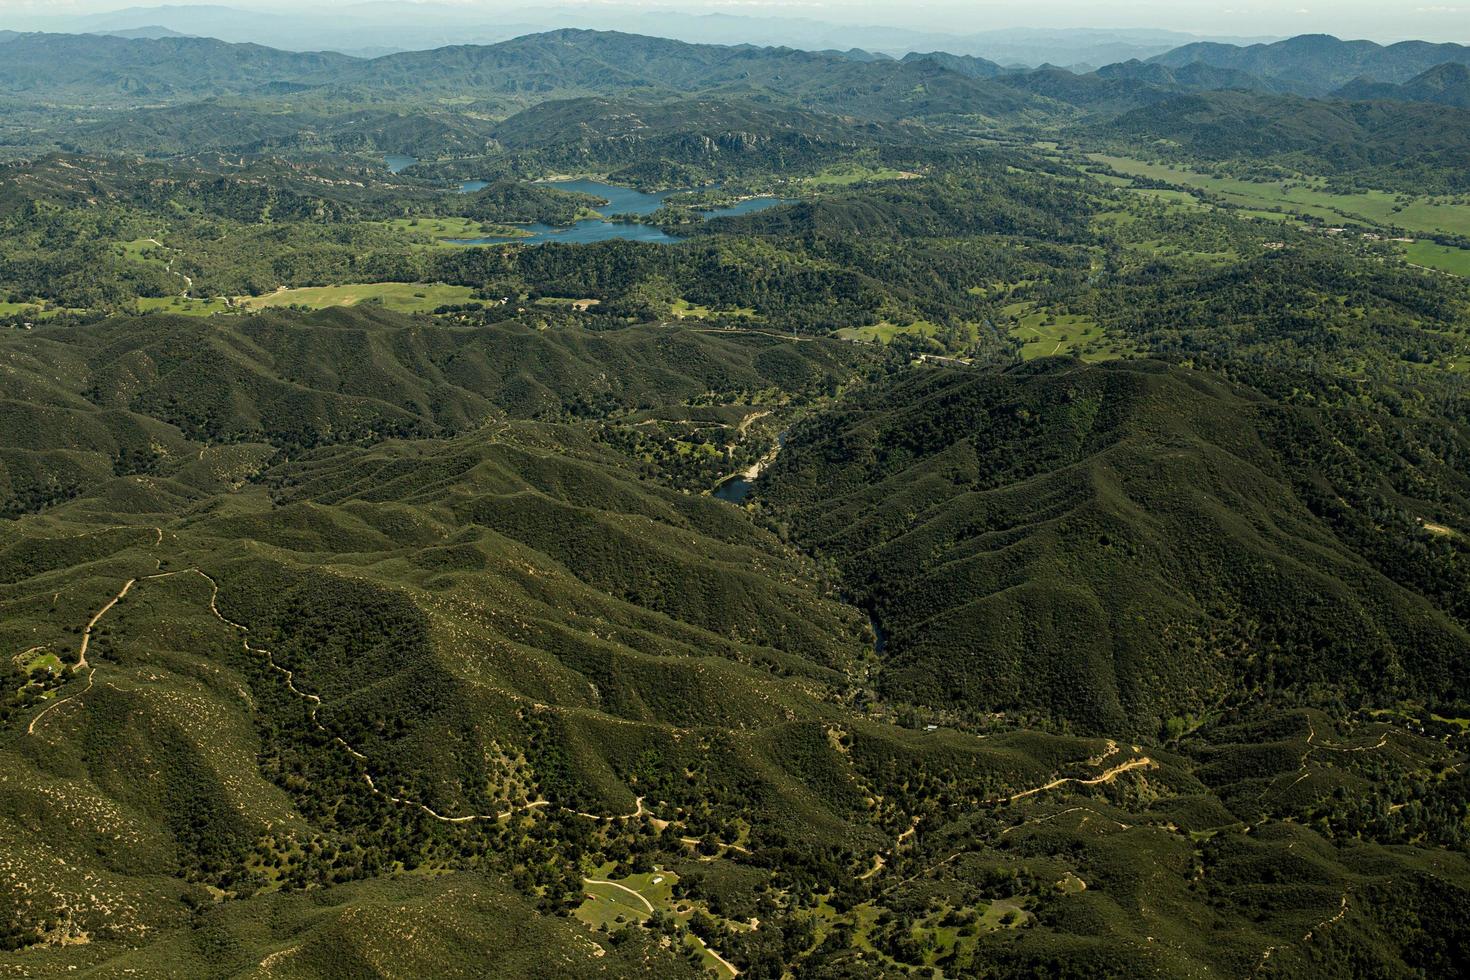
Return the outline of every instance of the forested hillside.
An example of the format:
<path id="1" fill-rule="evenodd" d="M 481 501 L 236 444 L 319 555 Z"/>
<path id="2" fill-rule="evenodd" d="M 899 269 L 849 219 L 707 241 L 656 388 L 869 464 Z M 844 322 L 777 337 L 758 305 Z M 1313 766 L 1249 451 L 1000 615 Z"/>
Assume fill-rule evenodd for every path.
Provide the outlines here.
<path id="1" fill-rule="evenodd" d="M 1331 695 L 1351 704 L 1378 698 L 1452 699 L 1465 688 L 1466 610 L 1440 577 L 1460 578 L 1461 551 L 1442 547 L 1424 521 L 1463 524 L 1470 487 L 1455 463 L 1468 449 L 1462 427 L 1382 429 L 1356 413 L 1277 406 L 1254 391 L 1150 362 L 1085 367 L 1061 361 L 1038 361 L 998 376 L 966 371 L 930 372 L 873 390 L 795 432 L 769 480 L 766 499 L 797 531 L 841 563 L 886 632 L 889 693 L 901 700 L 960 710 L 976 703 L 1009 710 L 1055 712 L 1086 729 L 1153 733 L 1171 716 L 1197 716 L 1232 697 L 1279 699 Z M 1365 536 L 1348 515 L 1357 506 L 1403 516 Z M 1425 437 L 1441 440 L 1444 463 L 1406 464 Z M 1380 496 L 1386 486 L 1414 487 L 1420 495 Z"/>
<path id="2" fill-rule="evenodd" d="M 0 33 L 0 974 L 120 977 L 1450 977 L 1470 970 L 1470 235 L 1461 48 L 1305 39 L 1249 48 L 1192 45 L 1145 63 L 1021 70 L 959 53 L 819 52 L 571 30 L 371 58 L 294 53 L 146 30 L 133 37 Z"/>

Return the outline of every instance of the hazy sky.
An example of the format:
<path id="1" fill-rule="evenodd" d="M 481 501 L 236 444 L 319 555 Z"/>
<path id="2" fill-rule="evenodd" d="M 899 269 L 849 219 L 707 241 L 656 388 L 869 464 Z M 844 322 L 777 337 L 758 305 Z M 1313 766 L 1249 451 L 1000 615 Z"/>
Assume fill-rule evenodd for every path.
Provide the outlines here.
<path id="1" fill-rule="evenodd" d="M 1156 27 L 1200 33 L 1239 35 L 1286 35 L 1313 32 L 1388 40 L 1414 37 L 1470 43 L 1470 0 L 1220 0 L 778 0 L 593 0 L 556 0 L 540 5 L 514 0 L 425 0 L 439 5 L 482 10 L 488 15 L 510 11 L 548 20 L 548 8 L 614 6 L 772 16 L 798 16 L 845 24 L 897 24 L 916 29 L 950 33 L 1008 27 Z M 26 17 L 85 13 L 155 5 L 148 0 L 0 0 L 0 21 L 19 22 Z M 206 0 L 220 5 L 301 10 L 346 6 L 358 0 Z"/>

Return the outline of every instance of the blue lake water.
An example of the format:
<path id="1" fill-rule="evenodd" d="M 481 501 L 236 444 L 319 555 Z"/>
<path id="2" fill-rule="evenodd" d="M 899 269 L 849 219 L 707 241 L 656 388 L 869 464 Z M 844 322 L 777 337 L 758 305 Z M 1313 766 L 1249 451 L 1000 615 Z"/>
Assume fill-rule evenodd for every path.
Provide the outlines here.
<path id="1" fill-rule="evenodd" d="M 386 155 L 384 159 L 385 164 L 390 172 L 395 174 L 401 172 L 417 163 L 418 159 L 412 156 L 400 155 Z"/>
<path id="2" fill-rule="evenodd" d="M 666 244 L 680 240 L 650 225 L 587 219 L 567 228 L 560 228 L 539 224 L 524 226 L 529 236 L 517 237 L 494 236 L 468 239 L 445 239 L 455 245 L 485 245 L 515 242 L 538 244 L 547 242 L 588 243 L 616 239 Z M 549 187 L 593 195 L 610 202 L 596 209 L 603 215 L 648 215 L 658 210 L 668 196 L 683 192 L 676 189 L 649 194 L 632 189 L 589 180 L 547 182 Z M 795 202 L 786 199 L 771 197 L 761 197 L 739 202 L 732 206 L 704 212 L 706 218 L 730 216 L 752 213 L 771 207 Z M 488 185 L 482 181 L 468 181 L 460 186 L 461 193 L 472 193 Z"/>
<path id="3" fill-rule="evenodd" d="M 586 194 L 605 199 L 610 203 L 596 209 L 600 212 L 609 215 L 621 214 L 650 215 L 661 206 L 665 198 L 681 191 L 671 190 L 649 194 L 630 188 L 607 184 L 591 180 L 546 182 L 548 186 L 567 191 Z"/>
<path id="4" fill-rule="evenodd" d="M 706 218 L 732 217 L 761 211 L 774 206 L 797 203 L 797 200 L 769 197 L 755 197 L 737 203 L 731 206 L 702 212 Z"/>
<path id="5" fill-rule="evenodd" d="M 753 487 L 753 481 L 748 480 L 741 476 L 735 476 L 722 483 L 713 491 L 713 495 L 717 498 L 733 504 L 743 504 L 749 495 Z"/>

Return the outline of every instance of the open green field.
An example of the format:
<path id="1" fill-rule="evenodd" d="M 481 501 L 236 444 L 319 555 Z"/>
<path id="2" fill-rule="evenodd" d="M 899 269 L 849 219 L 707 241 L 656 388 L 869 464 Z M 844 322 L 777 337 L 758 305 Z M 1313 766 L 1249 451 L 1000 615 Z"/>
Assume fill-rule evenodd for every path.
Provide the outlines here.
<path id="1" fill-rule="evenodd" d="M 630 876 L 617 880 L 594 877 L 584 880 L 582 888 L 586 898 L 575 914 L 578 918 L 595 928 L 605 925 L 610 929 L 625 923 L 642 922 L 657 910 L 671 912 L 673 885 L 678 876 L 672 872 L 655 871 Z"/>
<path id="2" fill-rule="evenodd" d="M 167 266 L 167 260 L 158 256 L 170 250 L 154 239 L 138 239 L 130 241 L 120 242 L 119 247 L 123 256 L 132 261 L 162 267 Z"/>
<path id="3" fill-rule="evenodd" d="M 418 239 L 429 239 L 415 243 L 423 247 L 452 248 L 463 247 L 445 239 L 468 239 L 491 236 L 500 237 L 527 237 L 530 233 L 514 226 L 490 224 L 462 217 L 413 217 L 373 223 L 392 232 Z"/>
<path id="4" fill-rule="evenodd" d="M 755 316 L 755 309 L 750 307 L 727 309 L 717 309 L 692 303 L 680 297 L 672 302 L 672 312 L 675 317 L 681 319 L 689 318 L 700 319 L 706 319 L 715 316 L 726 316 L 746 318 Z"/>
<path id="5" fill-rule="evenodd" d="M 999 298 L 1010 294 L 1018 289 L 1036 284 L 1034 279 L 1022 279 L 1011 282 L 999 282 L 988 285 L 977 285 L 969 288 L 968 292 L 974 295 L 986 298 Z"/>
<path id="6" fill-rule="evenodd" d="M 846 187 L 865 182 L 919 179 L 922 175 L 916 173 L 898 170 L 886 167 L 874 167 L 851 164 L 831 167 L 817 174 L 801 179 L 800 184 L 815 188 Z"/>
<path id="7" fill-rule="evenodd" d="M 1457 248 L 1426 241 L 1420 241 L 1405 246 L 1404 253 L 1407 260 L 1411 263 L 1461 276 L 1470 277 L 1470 249 Z"/>
<path id="8" fill-rule="evenodd" d="M 574 915 L 594 930 L 613 932 L 625 925 L 644 922 L 657 911 L 686 924 L 695 910 L 688 905 L 674 902 L 673 887 L 679 876 L 674 872 L 657 870 L 636 874 L 619 879 L 592 877 L 583 880 L 582 888 L 585 899 Z M 685 944 L 700 953 L 704 968 L 722 977 L 734 977 L 734 972 L 695 935 L 685 932 Z"/>
<path id="9" fill-rule="evenodd" d="M 1415 231 L 1470 235 L 1470 206 L 1446 203 L 1430 198 L 1404 200 L 1401 195 L 1380 191 L 1371 191 L 1357 194 L 1336 194 L 1325 190 L 1325 179 L 1307 176 L 1284 182 L 1267 183 L 1212 176 L 1175 166 L 1101 154 L 1090 154 L 1089 158 L 1128 175 L 1160 180 L 1195 188 L 1217 195 L 1234 206 L 1261 211 L 1285 211 L 1314 217 L 1329 223 L 1350 222 L 1380 226 L 1396 226 Z M 1155 195 L 1169 192 L 1151 191 Z"/>
<path id="10" fill-rule="evenodd" d="M 1023 342 L 1022 355 L 1025 360 L 1064 354 L 1074 354 L 1089 363 L 1115 359 L 1124 352 L 1112 343 L 1102 328 L 1094 322 L 1080 316 L 1050 314 L 1044 311 L 1032 311 L 1029 302 L 1007 307 L 1004 312 L 1018 320 L 1011 334 Z"/>
<path id="11" fill-rule="evenodd" d="M 859 327 L 844 328 L 836 332 L 835 336 L 845 340 L 889 344 L 896 336 L 908 334 L 933 337 L 940 331 L 940 326 L 929 321 L 917 320 L 907 325 L 898 325 L 885 320 L 876 324 Z"/>
<path id="12" fill-rule="evenodd" d="M 973 950 L 982 934 L 1021 927 L 1035 916 L 1025 906 L 1032 900 L 1021 897 L 991 900 L 983 908 L 971 911 L 963 910 L 957 919 L 947 906 L 934 910 L 913 923 L 910 933 L 926 949 L 925 962 L 932 967 L 958 948 Z M 875 940 L 881 929 L 879 919 L 882 911 L 875 903 L 866 902 L 856 906 L 844 917 L 823 900 L 815 909 L 818 935 L 824 935 L 840 920 L 846 919 L 854 927 L 854 942 L 857 947 L 897 967 L 897 963 L 885 954 Z"/>
<path id="13" fill-rule="evenodd" d="M 535 300 L 535 305 L 541 306 L 567 308 L 584 311 L 601 304 L 601 300 L 594 298 L 565 297 L 561 296 L 544 296 Z"/>
<path id="14" fill-rule="evenodd" d="M 1165 239 L 1154 239 L 1130 244 L 1129 249 L 1159 258 L 1189 259 L 1201 263 L 1213 265 L 1223 265 L 1239 260 L 1239 255 L 1235 250 L 1221 251 L 1198 251 Z"/>
<path id="15" fill-rule="evenodd" d="M 207 299 L 197 299 L 178 296 L 170 297 L 140 297 L 137 301 L 137 310 L 142 313 L 159 312 L 196 316 L 208 316 L 220 313 L 230 312 L 232 308 L 223 297 L 215 297 Z"/>
<path id="16" fill-rule="evenodd" d="M 400 312 L 428 312 L 444 305 L 465 303 L 473 300 L 473 292 L 469 287 L 440 284 L 400 283 L 391 282 L 285 289 L 264 296 L 239 298 L 236 303 L 248 309 L 301 306 L 317 309 L 338 306 L 351 306 L 370 301 L 380 301 L 384 307 Z"/>
<path id="17" fill-rule="evenodd" d="M 86 312 L 82 310 L 70 310 L 58 308 L 48 308 L 38 303 L 16 302 L 0 302 L 0 317 L 23 315 L 39 319 L 45 319 L 69 312 Z"/>
<path id="18" fill-rule="evenodd" d="M 63 667 L 62 661 L 56 654 L 49 651 L 42 651 L 27 661 L 23 666 L 28 672 L 43 668 L 53 672 L 59 672 Z"/>

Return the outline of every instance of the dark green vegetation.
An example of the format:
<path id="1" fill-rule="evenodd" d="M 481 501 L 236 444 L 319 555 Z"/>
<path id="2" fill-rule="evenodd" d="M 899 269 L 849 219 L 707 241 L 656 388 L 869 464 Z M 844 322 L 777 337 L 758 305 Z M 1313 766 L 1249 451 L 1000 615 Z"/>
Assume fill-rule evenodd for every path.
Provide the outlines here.
<path id="1" fill-rule="evenodd" d="M 1398 85 L 1392 83 L 1361 80 L 1350 83 L 1336 93 L 1339 97 L 1359 101 L 1388 99 L 1397 101 L 1426 102 L 1470 109 L 1470 64 L 1452 63 L 1435 66 L 1408 81 Z"/>
<path id="2" fill-rule="evenodd" d="M 1470 898 L 1470 303 L 1464 131 L 1452 93 L 1456 51 L 1309 44 L 1218 58 L 1209 50 L 1096 72 L 1017 71 L 941 53 L 890 59 L 565 33 L 365 61 L 197 40 L 7 36 L 0 217 L 0 969 L 26 975 L 555 976 L 1448 976 L 1466 973 Z M 638 221 L 677 239 L 461 248 L 446 242 L 615 215 L 611 203 L 544 183 L 563 174 L 672 193 Z M 707 219 L 760 194 L 792 204 Z M 712 493 L 736 474 L 754 487 L 739 505 Z M 1361 94 L 1312 99 L 1366 73 Z M 420 159 L 391 175 L 384 153 Z"/>
<path id="3" fill-rule="evenodd" d="M 897 699 L 960 712 L 975 707 L 1057 714 L 1089 730 L 1156 733 L 1168 717 L 1203 717 L 1234 699 L 1326 698 L 1353 704 L 1412 699 L 1451 700 L 1469 684 L 1463 555 L 1457 547 L 1439 548 L 1425 520 L 1466 523 L 1465 434 L 1458 426 L 1428 429 L 1333 407 L 1282 405 L 1205 372 L 1188 373 L 1143 360 L 1087 369 L 1053 359 L 988 378 L 969 371 L 925 372 L 870 390 L 797 430 L 769 479 L 771 507 L 795 521 L 793 533 L 839 561 L 887 633 L 885 691 Z M 1415 449 L 1426 438 L 1448 440 L 1427 457 Z"/>

